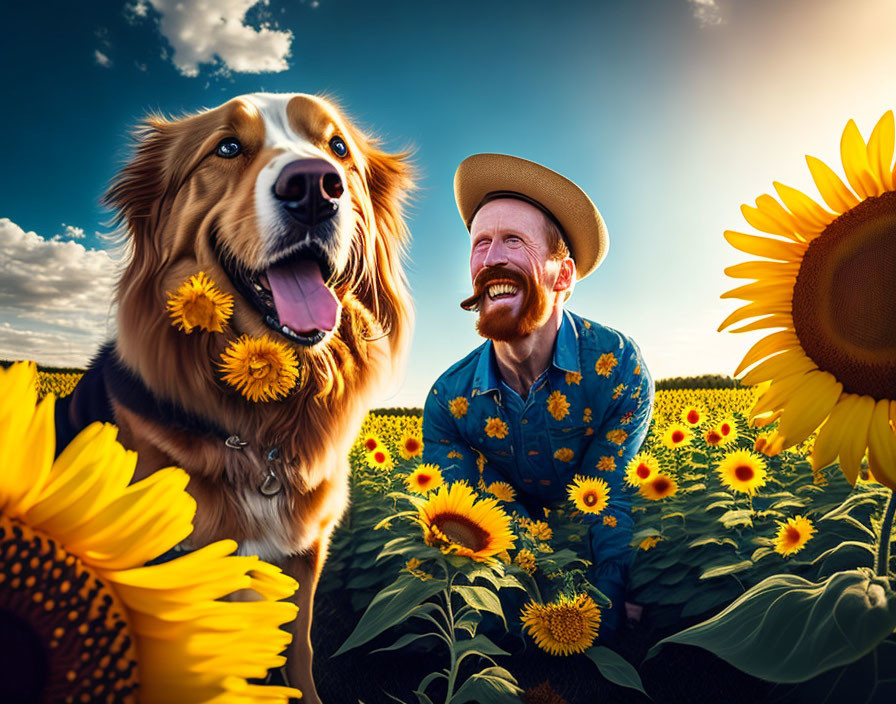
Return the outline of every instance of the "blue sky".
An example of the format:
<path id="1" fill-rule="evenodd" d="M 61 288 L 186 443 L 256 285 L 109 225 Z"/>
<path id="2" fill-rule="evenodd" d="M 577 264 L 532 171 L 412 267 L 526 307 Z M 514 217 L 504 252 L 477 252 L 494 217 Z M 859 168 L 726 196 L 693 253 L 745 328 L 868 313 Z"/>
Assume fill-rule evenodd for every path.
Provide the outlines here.
<path id="1" fill-rule="evenodd" d="M 819 156 L 841 174 L 837 145 L 846 120 L 854 117 L 866 138 L 880 114 L 891 107 L 896 83 L 890 34 L 896 9 L 884 0 L 632 0 L 613 2 L 389 2 L 220 0 L 214 3 L 134 0 L 127 2 L 7 4 L 2 13 L 7 35 L 0 49 L 5 109 L 0 112 L 4 141 L 0 183 L 0 356 L 82 366 L 111 330 L 109 258 L 102 238 L 110 215 L 98 205 L 105 185 L 127 158 L 128 130 L 150 109 L 177 116 L 254 91 L 328 93 L 336 96 L 352 118 L 396 149 L 412 146 L 422 179 L 408 217 L 413 237 L 408 272 L 418 318 L 407 373 L 385 405 L 421 405 L 429 386 L 444 369 L 483 341 L 473 331 L 473 317 L 457 306 L 469 290 L 469 238 L 455 210 L 451 184 L 457 164 L 469 154 L 484 151 L 508 152 L 543 163 L 576 181 L 592 198 L 608 223 L 611 250 L 600 268 L 576 288 L 569 309 L 627 333 L 639 344 L 654 378 L 705 373 L 731 373 L 757 335 L 718 333 L 715 328 L 738 303 L 718 297 L 738 283 L 722 275 L 722 268 L 746 259 L 721 237 L 725 229 L 750 231 L 738 210 L 780 180 L 817 197 L 803 155 Z"/>

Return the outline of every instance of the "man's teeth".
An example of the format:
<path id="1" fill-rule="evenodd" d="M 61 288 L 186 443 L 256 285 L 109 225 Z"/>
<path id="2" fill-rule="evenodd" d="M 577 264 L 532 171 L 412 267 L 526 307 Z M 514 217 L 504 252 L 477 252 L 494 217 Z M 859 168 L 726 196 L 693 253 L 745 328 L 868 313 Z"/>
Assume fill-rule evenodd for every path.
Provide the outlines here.
<path id="1" fill-rule="evenodd" d="M 494 299 L 503 295 L 512 295 L 516 293 L 518 288 L 510 284 L 495 284 L 497 285 L 490 286 L 487 291 L 490 299 Z"/>

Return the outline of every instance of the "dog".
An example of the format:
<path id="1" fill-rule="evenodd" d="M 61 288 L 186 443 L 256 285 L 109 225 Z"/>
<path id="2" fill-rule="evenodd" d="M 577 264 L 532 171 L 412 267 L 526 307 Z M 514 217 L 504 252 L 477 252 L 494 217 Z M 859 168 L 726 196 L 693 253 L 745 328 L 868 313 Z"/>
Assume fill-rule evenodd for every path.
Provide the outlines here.
<path id="1" fill-rule="evenodd" d="M 187 548 L 195 549 L 222 538 L 237 540 L 240 554 L 254 554 L 281 567 L 300 584 L 293 598 L 299 608 L 286 665 L 287 681 L 302 690 L 305 702 L 320 702 L 313 682 L 310 631 L 314 593 L 332 533 L 348 503 L 349 452 L 371 400 L 403 368 L 414 317 L 403 266 L 410 235 L 402 212 L 416 181 L 408 152 L 388 153 L 349 120 L 331 97 L 302 94 L 258 93 L 237 97 L 218 107 L 173 119 L 150 113 L 135 129 L 134 155 L 111 182 L 101 202 L 114 211 L 127 261 L 116 287 L 117 336 L 104 345 L 73 392 L 57 410 L 58 447 L 95 419 L 118 424 L 120 443 L 139 454 L 134 482 L 167 465 L 183 467 L 190 475 L 188 490 L 198 505 Z M 243 334 L 274 339 L 295 350 L 301 379 L 287 397 L 275 401 L 253 402 L 222 381 L 219 363 L 228 342 Z M 233 300 L 232 315 L 222 333 L 178 330 L 166 308 L 167 295 L 201 270 Z"/>

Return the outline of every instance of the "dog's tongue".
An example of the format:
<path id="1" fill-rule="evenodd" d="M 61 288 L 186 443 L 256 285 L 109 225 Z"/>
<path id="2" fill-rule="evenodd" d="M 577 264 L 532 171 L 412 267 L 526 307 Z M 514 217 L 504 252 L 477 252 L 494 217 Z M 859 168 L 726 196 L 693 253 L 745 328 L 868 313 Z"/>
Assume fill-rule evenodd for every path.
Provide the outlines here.
<path id="1" fill-rule="evenodd" d="M 318 264 L 312 260 L 302 260 L 289 265 L 271 267 L 267 271 L 267 276 L 280 322 L 296 332 L 305 333 L 316 331 L 329 331 L 335 328 L 339 304 L 334 294 L 324 283 Z"/>

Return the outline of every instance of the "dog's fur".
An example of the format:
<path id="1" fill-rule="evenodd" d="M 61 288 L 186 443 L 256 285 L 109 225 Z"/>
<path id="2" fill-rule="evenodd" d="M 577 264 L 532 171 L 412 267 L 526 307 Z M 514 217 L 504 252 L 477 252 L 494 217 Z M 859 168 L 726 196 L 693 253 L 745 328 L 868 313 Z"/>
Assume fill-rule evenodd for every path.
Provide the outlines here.
<path id="1" fill-rule="evenodd" d="M 135 481 L 165 466 L 181 466 L 191 475 L 188 490 L 198 505 L 189 547 L 195 548 L 224 537 L 237 540 L 242 554 L 256 554 L 279 565 L 300 583 L 295 597 L 299 610 L 287 663 L 289 683 L 302 689 L 305 701 L 318 702 L 311 672 L 310 628 L 314 590 L 326 556 L 329 537 L 347 505 L 348 454 L 372 395 L 403 363 L 413 319 L 402 263 L 408 236 L 401 209 L 414 183 L 407 153 L 387 154 L 343 116 L 331 99 L 307 95 L 255 94 L 236 98 L 219 107 L 173 120 L 150 114 L 137 128 L 135 155 L 112 182 L 102 202 L 116 211 L 119 225 L 126 231 L 130 258 L 117 286 L 118 331 L 114 349 L 117 359 L 158 401 L 249 443 L 240 451 L 225 446 L 219 433 L 198 433 L 167 422 L 163 413 L 151 414 L 107 388 L 121 443 L 139 453 Z M 335 164 L 345 186 L 336 216 L 329 222 L 324 255 L 331 269 L 327 284 L 342 305 L 335 330 L 312 347 L 297 343 L 266 325 L 258 308 L 239 292 L 224 265 L 258 272 L 270 264 L 273 242 L 294 239 L 300 249 L 308 233 L 283 214 L 270 189 L 280 170 L 291 160 L 314 157 Z M 228 343 L 243 333 L 274 338 L 293 347 L 303 369 L 301 384 L 286 399 L 273 402 L 251 402 L 223 383 L 216 364 Z M 224 333 L 178 331 L 166 310 L 166 295 L 201 270 L 234 298 L 234 311 Z M 264 451 L 276 445 L 281 455 L 283 491 L 272 498 L 259 493 L 265 474 Z M 216 155 L 216 147 L 224 137 L 238 137 L 244 151 L 233 159 Z M 327 146 L 335 133 L 348 144 L 348 156 L 342 159 Z"/>

